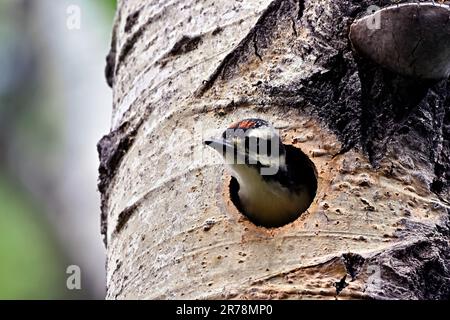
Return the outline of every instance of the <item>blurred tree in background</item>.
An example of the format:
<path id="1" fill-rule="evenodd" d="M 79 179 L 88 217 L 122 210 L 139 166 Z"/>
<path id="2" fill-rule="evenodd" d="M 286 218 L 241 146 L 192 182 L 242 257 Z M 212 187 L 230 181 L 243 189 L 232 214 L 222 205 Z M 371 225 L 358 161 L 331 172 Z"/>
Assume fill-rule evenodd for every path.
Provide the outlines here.
<path id="1" fill-rule="evenodd" d="M 0 299 L 29 298 L 104 298 L 104 250 L 99 232 L 99 197 L 96 191 L 97 168 L 96 141 L 109 129 L 111 96 L 103 76 L 104 58 L 109 49 L 110 33 L 115 5 L 115 0 L 88 1 L 16 0 L 0 0 L 0 246 Z M 66 286 L 66 267 L 73 264 L 80 266 L 82 274 L 82 290 L 68 290 Z M 69 14 L 67 8 L 71 5 L 79 6 L 81 12 L 80 29 L 70 30 L 66 24 Z"/>

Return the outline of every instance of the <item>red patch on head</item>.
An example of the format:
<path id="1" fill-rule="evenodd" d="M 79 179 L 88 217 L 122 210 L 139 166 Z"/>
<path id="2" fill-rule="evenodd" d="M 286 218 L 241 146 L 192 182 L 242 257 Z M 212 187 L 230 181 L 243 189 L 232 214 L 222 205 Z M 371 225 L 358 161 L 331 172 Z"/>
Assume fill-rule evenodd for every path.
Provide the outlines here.
<path id="1" fill-rule="evenodd" d="M 244 120 L 233 124 L 228 128 L 232 129 L 248 129 L 253 127 L 256 125 L 255 121 L 251 120 Z"/>

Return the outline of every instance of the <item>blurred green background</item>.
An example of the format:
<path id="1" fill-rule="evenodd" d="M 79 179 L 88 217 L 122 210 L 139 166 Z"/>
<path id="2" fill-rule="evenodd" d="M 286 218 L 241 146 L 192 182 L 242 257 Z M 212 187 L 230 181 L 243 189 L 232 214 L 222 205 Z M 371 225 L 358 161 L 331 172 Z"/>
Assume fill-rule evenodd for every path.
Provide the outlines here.
<path id="1" fill-rule="evenodd" d="M 104 79 L 105 57 L 109 49 L 112 25 L 116 5 L 114 0 L 79 1 L 51 0 L 0 0 L 0 299 L 103 299 L 105 294 L 105 251 L 99 231 L 99 195 L 96 188 L 98 163 L 95 143 L 110 129 L 111 92 Z M 78 265 L 81 271 L 81 290 L 68 290 L 66 283 L 68 276 L 66 269 L 71 265 Z M 71 28 L 67 22 L 73 18 L 73 7 L 79 8 L 79 28 Z"/>

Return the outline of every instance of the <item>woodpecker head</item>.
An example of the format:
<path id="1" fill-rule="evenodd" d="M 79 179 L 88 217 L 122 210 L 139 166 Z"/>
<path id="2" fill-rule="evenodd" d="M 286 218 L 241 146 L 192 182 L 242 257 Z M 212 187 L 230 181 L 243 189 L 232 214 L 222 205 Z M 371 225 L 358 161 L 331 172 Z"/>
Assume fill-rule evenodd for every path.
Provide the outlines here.
<path id="1" fill-rule="evenodd" d="M 223 157 L 225 161 L 233 170 L 237 171 L 249 169 L 255 169 L 262 175 L 275 175 L 280 170 L 286 170 L 285 153 L 285 149 L 278 135 L 273 127 L 266 121 L 259 119 L 246 119 L 233 124 L 227 129 L 223 133 L 221 137 L 217 139 L 212 138 L 205 141 L 205 144 L 211 147 L 220 153 Z"/>
<path id="2" fill-rule="evenodd" d="M 225 130 L 220 138 L 205 139 L 204 143 L 221 154 L 238 184 L 238 194 L 241 210 L 246 215 L 255 223 L 269 227 L 276 227 L 292 221 L 308 208 L 315 194 L 316 188 L 316 182 L 314 166 L 307 156 L 300 151 L 290 146 L 285 146 L 274 128 L 266 121 L 259 119 L 246 119 L 233 124 Z"/>

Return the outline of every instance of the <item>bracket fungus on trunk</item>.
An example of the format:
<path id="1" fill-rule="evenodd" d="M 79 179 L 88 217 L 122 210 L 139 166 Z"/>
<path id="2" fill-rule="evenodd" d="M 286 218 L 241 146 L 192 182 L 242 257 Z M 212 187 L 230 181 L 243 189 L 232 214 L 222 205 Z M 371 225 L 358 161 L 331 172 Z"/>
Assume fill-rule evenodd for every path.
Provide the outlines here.
<path id="1" fill-rule="evenodd" d="M 349 37 L 354 48 L 357 52 L 386 68 L 399 74 L 420 79 L 436 80 L 449 78 L 450 72 L 450 6 L 428 2 L 426 3 L 411 3 L 389 6 L 357 20 L 351 25 Z"/>

